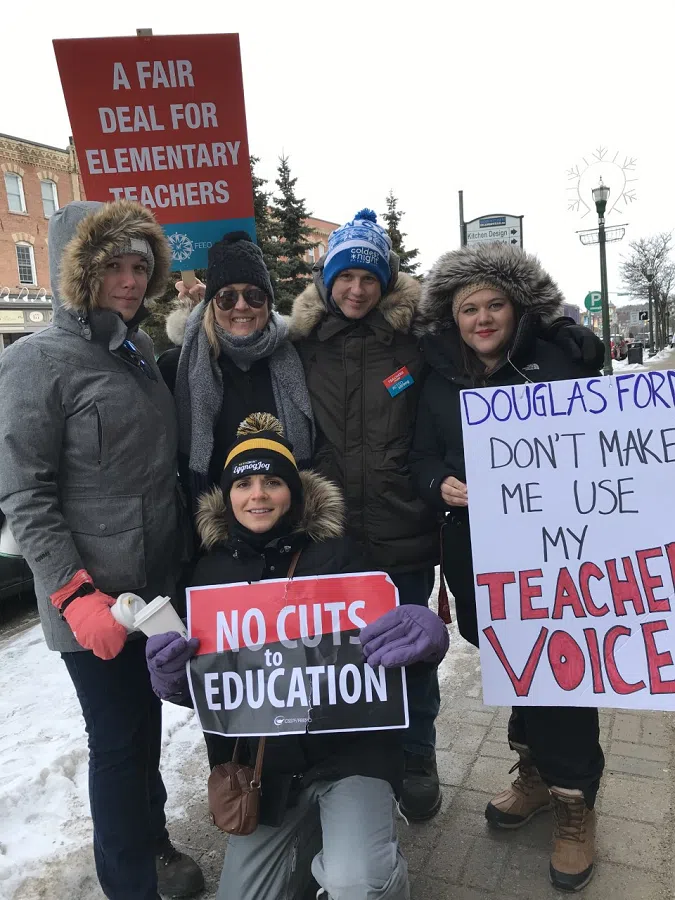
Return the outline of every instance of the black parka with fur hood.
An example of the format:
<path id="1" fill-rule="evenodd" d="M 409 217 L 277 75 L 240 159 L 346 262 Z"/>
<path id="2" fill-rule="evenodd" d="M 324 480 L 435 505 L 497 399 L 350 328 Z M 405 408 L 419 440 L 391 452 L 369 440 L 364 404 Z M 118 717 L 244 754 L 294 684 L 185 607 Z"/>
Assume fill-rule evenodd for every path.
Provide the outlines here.
<path id="1" fill-rule="evenodd" d="M 286 577 L 294 552 L 301 550 L 294 576 L 329 575 L 369 570 L 361 548 L 344 534 L 345 508 L 341 493 L 333 483 L 311 471 L 302 471 L 300 475 L 303 486 L 303 510 L 300 522 L 291 534 L 277 538 L 259 551 L 229 533 L 225 501 L 219 487 L 201 496 L 197 518 L 197 529 L 207 553 L 198 562 L 191 585 L 226 584 Z M 389 781 L 397 791 L 401 780 L 403 759 L 400 739 L 396 731 L 375 731 L 311 735 L 292 735 L 267 739 L 263 766 L 261 823 L 279 825 L 288 803 L 293 803 L 293 791 L 316 780 L 333 780 L 354 775 L 379 778 Z M 205 733 L 210 766 L 231 760 L 234 748 L 234 739 Z M 249 760 L 255 760 L 258 739 L 250 738 L 246 740 Z"/>
<path id="2" fill-rule="evenodd" d="M 419 494 L 430 507 L 448 515 L 443 530 L 443 551 L 444 573 L 455 598 L 459 630 L 466 639 L 478 645 L 467 508 L 448 507 L 442 499 L 440 489 L 442 481 L 449 475 L 466 482 L 459 392 L 470 387 L 491 387 L 589 377 L 600 373 L 571 360 L 560 347 L 541 338 L 543 328 L 558 317 L 564 299 L 557 285 L 533 257 L 516 248 L 493 244 L 449 252 L 439 259 L 426 278 L 415 329 L 421 338 L 424 355 L 432 369 L 422 391 L 410 461 Z M 506 358 L 479 385 L 467 375 L 463 364 L 462 341 L 452 313 L 452 297 L 459 288 L 485 282 L 499 288 L 513 301 L 518 319 L 514 342 Z"/>
<path id="3" fill-rule="evenodd" d="M 417 339 L 410 330 L 420 296 L 420 284 L 409 275 L 398 273 L 398 260 L 393 253 L 391 261 L 394 274 L 389 288 L 375 308 L 361 320 L 349 320 L 329 311 L 323 279 L 323 258 L 313 267 L 314 282 L 294 302 L 291 318 L 291 338 L 295 341 L 303 363 L 317 429 L 317 440 L 314 466 L 342 487 L 347 505 L 349 530 L 364 546 L 377 567 L 392 573 L 411 571 L 438 562 L 438 517 L 418 498 L 407 463 L 419 398 L 426 370 Z M 392 398 L 383 381 L 405 366 L 415 383 Z"/>

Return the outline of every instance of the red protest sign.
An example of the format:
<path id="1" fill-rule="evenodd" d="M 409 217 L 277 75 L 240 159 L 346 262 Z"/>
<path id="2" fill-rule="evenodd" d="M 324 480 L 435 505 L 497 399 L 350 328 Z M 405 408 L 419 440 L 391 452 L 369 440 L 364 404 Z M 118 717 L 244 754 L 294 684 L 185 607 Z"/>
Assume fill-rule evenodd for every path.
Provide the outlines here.
<path id="1" fill-rule="evenodd" d="M 253 201 L 239 43 L 237 34 L 55 40 L 54 46 L 87 198 L 106 201 L 132 199 L 150 208 L 164 227 L 173 250 L 174 268 L 188 269 L 206 267 L 208 248 L 227 231 L 245 230 L 255 239 Z"/>
<path id="2" fill-rule="evenodd" d="M 188 622 L 190 635 L 200 639 L 199 653 L 190 661 L 189 674 L 194 703 L 203 729 L 220 735 L 270 735 L 397 728 L 408 727 L 404 669 L 371 668 L 364 660 L 358 635 L 361 629 L 398 604 L 396 588 L 384 572 L 336 576 L 320 576 L 188 589 Z"/>

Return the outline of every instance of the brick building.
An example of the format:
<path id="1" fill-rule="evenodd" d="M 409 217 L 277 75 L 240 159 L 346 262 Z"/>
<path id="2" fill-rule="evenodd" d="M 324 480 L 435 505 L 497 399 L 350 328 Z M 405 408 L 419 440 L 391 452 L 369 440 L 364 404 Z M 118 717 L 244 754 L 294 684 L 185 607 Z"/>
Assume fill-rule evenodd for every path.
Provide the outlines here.
<path id="1" fill-rule="evenodd" d="M 66 149 L 56 148 L 0 133 L 0 351 L 24 334 L 45 327 L 51 320 L 51 288 L 49 274 L 47 235 L 49 219 L 55 210 L 74 200 L 86 198 L 72 137 Z M 317 245 L 307 253 L 307 260 L 312 263 L 325 253 L 329 235 L 339 224 L 312 217 L 305 222 L 312 230 L 309 240 Z"/>
<path id="2" fill-rule="evenodd" d="M 51 319 L 51 294 L 47 244 L 48 220 L 55 210 L 72 200 L 84 197 L 77 161 L 72 142 L 67 149 L 53 147 L 6 135 L 0 135 L 0 350 L 25 333 L 45 327 Z"/>
<path id="3" fill-rule="evenodd" d="M 312 234 L 308 237 L 308 241 L 317 244 L 307 254 L 307 261 L 313 264 L 326 252 L 328 244 L 328 238 L 331 232 L 340 226 L 339 224 L 319 219 L 312 217 L 305 220 L 305 224 L 312 229 Z"/>

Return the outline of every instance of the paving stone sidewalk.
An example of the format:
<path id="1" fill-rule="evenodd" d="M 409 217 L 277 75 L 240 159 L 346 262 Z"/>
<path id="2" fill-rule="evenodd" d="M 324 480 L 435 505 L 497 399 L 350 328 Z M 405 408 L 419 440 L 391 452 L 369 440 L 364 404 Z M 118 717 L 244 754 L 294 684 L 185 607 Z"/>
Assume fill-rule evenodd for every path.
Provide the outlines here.
<path id="1" fill-rule="evenodd" d="M 552 824 L 550 812 L 540 815 L 519 831 L 497 832 L 487 828 L 483 813 L 487 801 L 509 782 L 508 770 L 515 760 L 506 741 L 507 710 L 482 705 L 478 652 L 453 632 L 450 651 L 441 671 L 442 708 L 437 724 L 437 759 L 444 795 L 441 812 L 429 823 L 399 827 L 401 842 L 409 863 L 413 900 L 559 900 L 563 896 L 549 885 L 547 873 Z M 601 741 L 606 755 L 606 768 L 598 799 L 598 843 L 596 875 L 581 895 L 585 900 L 673 900 L 675 896 L 675 840 L 673 809 L 675 782 L 671 756 L 675 742 L 675 714 L 601 710 Z M 170 825 L 175 843 L 193 853 L 204 869 L 208 886 L 202 900 L 214 899 L 226 844 L 225 837 L 209 824 L 204 796 L 196 797 L 184 816 Z"/>

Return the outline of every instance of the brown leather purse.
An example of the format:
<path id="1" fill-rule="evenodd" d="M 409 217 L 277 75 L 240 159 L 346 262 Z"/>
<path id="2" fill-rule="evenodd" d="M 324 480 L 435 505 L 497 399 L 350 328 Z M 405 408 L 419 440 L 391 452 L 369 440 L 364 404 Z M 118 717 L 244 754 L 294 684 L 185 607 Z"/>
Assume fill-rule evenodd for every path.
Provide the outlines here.
<path id="1" fill-rule="evenodd" d="M 237 738 L 231 762 L 213 766 L 208 781 L 208 801 L 211 820 L 219 829 L 227 833 L 242 836 L 250 834 L 258 827 L 259 819 L 262 770 L 266 738 L 259 738 L 254 769 L 238 762 L 242 739 Z M 288 580 L 292 579 L 301 551 L 297 551 L 292 558 L 287 575 Z"/>
<path id="2" fill-rule="evenodd" d="M 259 816 L 261 777 L 265 744 L 265 737 L 260 737 L 254 768 L 239 764 L 238 759 L 240 747 L 240 738 L 236 742 L 232 761 L 214 766 L 208 780 L 208 803 L 212 822 L 221 830 L 230 834 L 241 835 L 251 834 L 258 826 Z"/>

